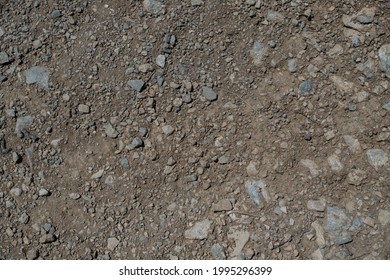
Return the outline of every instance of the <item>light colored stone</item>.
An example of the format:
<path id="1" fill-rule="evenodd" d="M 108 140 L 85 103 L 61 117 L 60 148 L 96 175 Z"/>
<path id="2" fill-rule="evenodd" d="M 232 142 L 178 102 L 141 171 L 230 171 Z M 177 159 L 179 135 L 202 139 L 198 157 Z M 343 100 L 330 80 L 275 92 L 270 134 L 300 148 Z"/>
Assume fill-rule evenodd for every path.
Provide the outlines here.
<path id="1" fill-rule="evenodd" d="M 342 170 L 343 169 L 343 165 L 340 161 L 338 155 L 334 154 L 328 157 L 328 163 L 331 169 L 334 171 L 338 172 Z"/>
<path id="2" fill-rule="evenodd" d="M 164 68 L 166 63 L 166 59 L 165 55 L 158 55 L 156 58 L 156 63 L 159 67 Z"/>
<path id="3" fill-rule="evenodd" d="M 317 200 L 309 200 L 307 203 L 307 208 L 310 210 L 321 212 L 324 212 L 326 208 L 326 203 L 325 199 L 321 199 Z"/>
<path id="4" fill-rule="evenodd" d="M 316 177 L 320 174 L 320 170 L 317 164 L 313 161 L 309 159 L 303 159 L 302 161 L 301 159 L 301 164 L 304 166 L 309 169 L 310 174 L 312 177 Z"/>
<path id="5" fill-rule="evenodd" d="M 78 111 L 83 114 L 89 114 L 90 112 L 90 107 L 87 105 L 83 104 L 79 104 L 78 107 Z"/>
<path id="6" fill-rule="evenodd" d="M 110 237 L 112 238 L 108 238 L 107 243 L 107 248 L 111 251 L 113 251 L 119 244 L 120 243 L 118 239 L 114 237 Z"/>
<path id="7" fill-rule="evenodd" d="M 233 239 L 235 243 L 235 246 L 231 255 L 234 259 L 234 257 L 238 257 L 242 251 L 244 247 L 248 241 L 250 236 L 250 234 L 248 231 L 240 230 L 239 230 L 235 228 L 231 228 L 229 231 L 228 236 L 229 239 Z"/>
<path id="8" fill-rule="evenodd" d="M 348 183 L 352 185 L 356 185 L 357 186 L 361 184 L 362 182 L 367 176 L 365 171 L 360 169 L 352 169 L 352 170 L 348 175 Z"/>
<path id="9" fill-rule="evenodd" d="M 388 157 L 387 153 L 380 149 L 371 149 L 366 152 L 370 164 L 377 170 L 381 167 L 386 165 L 388 161 Z"/>
<path id="10" fill-rule="evenodd" d="M 381 225 L 384 226 L 388 226 L 390 223 L 390 211 L 386 210 L 379 210 L 378 219 Z"/>
<path id="11" fill-rule="evenodd" d="M 209 230 L 211 226 L 211 221 L 207 219 L 204 220 L 196 223 L 195 224 L 195 225 L 185 231 L 184 234 L 185 238 L 190 239 L 197 239 L 199 240 L 207 238 Z"/>
<path id="12" fill-rule="evenodd" d="M 248 176 L 254 177 L 258 175 L 258 173 L 259 173 L 257 169 L 258 163 L 259 162 L 254 161 L 250 161 L 250 162 L 246 168 L 246 169 Z"/>
<path id="13" fill-rule="evenodd" d="M 213 204 L 212 208 L 214 212 L 218 212 L 227 211 L 231 210 L 233 208 L 232 204 L 229 199 L 223 199 L 217 202 L 218 203 Z"/>
<path id="14" fill-rule="evenodd" d="M 356 153 L 361 151 L 361 147 L 359 142 L 358 139 L 357 139 L 350 135 L 344 135 L 343 137 L 345 142 L 347 145 L 350 151 Z"/>

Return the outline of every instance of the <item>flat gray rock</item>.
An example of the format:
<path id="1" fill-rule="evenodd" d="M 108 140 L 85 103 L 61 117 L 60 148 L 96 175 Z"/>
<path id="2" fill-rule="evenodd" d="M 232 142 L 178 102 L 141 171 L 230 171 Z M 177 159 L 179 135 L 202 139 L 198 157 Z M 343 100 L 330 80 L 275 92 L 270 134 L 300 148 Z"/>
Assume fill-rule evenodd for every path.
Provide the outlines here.
<path id="1" fill-rule="evenodd" d="M 119 132 L 109 123 L 107 123 L 103 125 L 105 130 L 106 135 L 111 138 L 117 138 L 119 134 Z"/>
<path id="2" fill-rule="evenodd" d="M 328 207 L 326 213 L 325 221 L 325 225 L 324 229 L 328 232 L 337 232 L 341 231 L 346 230 L 351 226 L 352 220 L 345 212 L 344 210 L 337 207 Z"/>
<path id="3" fill-rule="evenodd" d="M 319 199 L 321 200 L 309 200 L 307 203 L 307 208 L 310 210 L 321 212 L 324 212 L 326 208 L 326 201 L 323 199 Z"/>
<path id="4" fill-rule="evenodd" d="M 141 80 L 129 80 L 127 84 L 128 86 L 137 91 L 140 92 L 143 90 L 145 83 Z"/>
<path id="5" fill-rule="evenodd" d="M 390 211 L 386 210 L 379 210 L 378 219 L 382 226 L 385 226 L 390 224 Z"/>
<path id="6" fill-rule="evenodd" d="M 158 14 L 162 12 L 163 10 L 163 5 L 160 1 L 152 0 L 144 0 L 143 3 L 144 9 L 153 14 Z"/>
<path id="7" fill-rule="evenodd" d="M 380 70 L 384 72 L 390 72 L 390 44 L 385 44 L 384 46 L 383 44 L 379 50 L 378 54 L 380 65 Z"/>
<path id="8" fill-rule="evenodd" d="M 299 85 L 299 91 L 301 91 L 301 92 L 306 94 L 310 92 L 312 89 L 312 82 L 311 80 L 307 80 L 303 82 Z"/>
<path id="9" fill-rule="evenodd" d="M 10 62 L 9 58 L 7 54 L 8 53 L 3 52 L 0 52 L 0 65 L 6 64 Z"/>
<path id="10" fill-rule="evenodd" d="M 218 99 L 217 95 L 214 90 L 208 87 L 203 87 L 202 91 L 202 95 L 209 101 L 214 101 Z"/>
<path id="11" fill-rule="evenodd" d="M 44 89 L 48 89 L 49 85 L 49 72 L 47 68 L 45 67 L 35 66 L 26 71 L 26 80 L 27 84 L 36 84 Z"/>
<path id="12" fill-rule="evenodd" d="M 118 238 L 117 240 L 115 237 L 114 237 L 110 238 L 108 238 L 107 243 L 107 249 L 111 250 L 112 252 L 119 244 Z"/>
<path id="13" fill-rule="evenodd" d="M 19 117 L 17 120 L 15 128 L 15 132 L 18 133 L 19 133 L 27 127 L 31 125 L 32 125 L 33 121 L 34 121 L 34 117 L 30 116 L 25 116 L 23 117 Z"/>
<path id="14" fill-rule="evenodd" d="M 185 238 L 190 239 L 197 239 L 199 240 L 207 238 L 209 230 L 211 225 L 211 221 L 207 219 L 204 220 L 196 223 L 195 224 L 195 225 L 190 228 L 191 229 L 186 230 L 184 234 Z"/>
<path id="15" fill-rule="evenodd" d="M 166 59 L 165 55 L 158 55 L 156 58 L 156 63 L 159 67 L 163 68 L 165 67 Z"/>
<path id="16" fill-rule="evenodd" d="M 263 57 L 265 53 L 265 49 L 264 44 L 262 41 L 255 41 L 251 51 L 250 53 L 253 59 L 254 64 L 256 65 L 260 65 L 262 61 Z"/>
<path id="17" fill-rule="evenodd" d="M 388 160 L 388 156 L 387 153 L 380 149 L 372 149 L 368 150 L 366 154 L 367 154 L 369 162 L 375 169 L 377 169 L 387 164 Z"/>
<path id="18" fill-rule="evenodd" d="M 266 185 L 263 181 L 259 180 L 249 180 L 245 182 L 245 188 L 247 193 L 252 200 L 256 205 L 260 205 L 262 204 L 260 196 L 260 192 Z"/>
<path id="19" fill-rule="evenodd" d="M 223 248 L 220 244 L 214 244 L 211 248 L 211 252 L 215 259 L 220 260 L 226 260 L 226 255 Z"/>

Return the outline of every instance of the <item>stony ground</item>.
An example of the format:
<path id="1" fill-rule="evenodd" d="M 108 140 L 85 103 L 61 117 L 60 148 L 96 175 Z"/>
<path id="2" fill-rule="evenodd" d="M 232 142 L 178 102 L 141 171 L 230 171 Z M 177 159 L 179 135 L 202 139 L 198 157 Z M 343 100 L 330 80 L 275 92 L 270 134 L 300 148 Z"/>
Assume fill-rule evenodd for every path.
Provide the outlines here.
<path id="1" fill-rule="evenodd" d="M 389 160 L 390 118 L 390 1 L 230 0 L 162 0 L 62 1 L 48 0 L 2 1 L 0 6 L 0 259 L 390 259 L 390 164 Z"/>

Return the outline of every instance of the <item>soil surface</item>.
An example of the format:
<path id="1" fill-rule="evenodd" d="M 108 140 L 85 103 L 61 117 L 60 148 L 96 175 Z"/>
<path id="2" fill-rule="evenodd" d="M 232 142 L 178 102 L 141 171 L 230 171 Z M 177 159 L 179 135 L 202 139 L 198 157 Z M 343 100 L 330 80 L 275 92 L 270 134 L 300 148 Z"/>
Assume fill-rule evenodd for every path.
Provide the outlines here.
<path id="1" fill-rule="evenodd" d="M 390 1 L 228 0 L 167 0 L 57 1 L 49 0 L 5 1 L 0 2 L 0 259 L 390 259 L 390 96 Z"/>

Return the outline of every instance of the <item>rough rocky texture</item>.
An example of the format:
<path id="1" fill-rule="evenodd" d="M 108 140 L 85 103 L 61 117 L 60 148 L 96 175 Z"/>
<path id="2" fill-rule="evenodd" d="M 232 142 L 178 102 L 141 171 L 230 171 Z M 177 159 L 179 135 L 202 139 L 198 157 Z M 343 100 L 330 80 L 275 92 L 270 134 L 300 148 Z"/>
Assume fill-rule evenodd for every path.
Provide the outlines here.
<path id="1" fill-rule="evenodd" d="M 0 259 L 240 259 L 255 260 L 278 259 L 389 259 L 390 246 L 389 203 L 389 136 L 390 92 L 389 35 L 390 18 L 388 1 L 270 1 L 250 0 L 234 1 L 174 0 L 110 1 L 22 1 L 20 6 L 9 0 L 0 3 Z"/>

